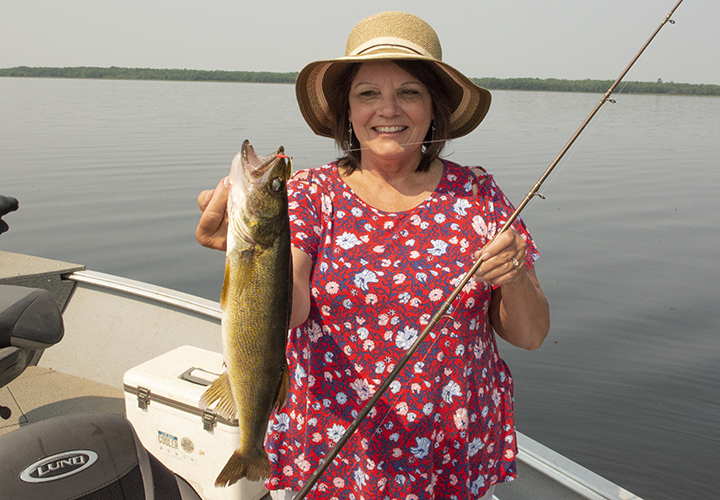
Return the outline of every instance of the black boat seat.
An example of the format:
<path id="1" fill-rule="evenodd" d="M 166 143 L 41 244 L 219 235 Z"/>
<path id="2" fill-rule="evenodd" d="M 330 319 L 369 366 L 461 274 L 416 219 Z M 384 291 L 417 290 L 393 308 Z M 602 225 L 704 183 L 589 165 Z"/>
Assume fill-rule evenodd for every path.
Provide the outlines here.
<path id="1" fill-rule="evenodd" d="M 32 360 L 36 352 L 58 343 L 63 337 L 64 327 L 61 313 L 53 297 L 47 290 L 8 285 L 0 285 L 0 389 L 6 385 L 22 373 Z"/>
<path id="2" fill-rule="evenodd" d="M 18 200 L 12 197 L 0 195 L 0 234 L 6 232 L 9 228 L 6 222 L 2 220 L 2 217 L 10 212 L 17 210 L 19 208 L 19 204 Z"/>
<path id="3" fill-rule="evenodd" d="M 79 414 L 52 418 L 17 429 L 0 437 L 0 498 L 18 500 L 202 500 L 190 484 L 165 466 L 143 446 L 129 421 L 121 414 Z"/>

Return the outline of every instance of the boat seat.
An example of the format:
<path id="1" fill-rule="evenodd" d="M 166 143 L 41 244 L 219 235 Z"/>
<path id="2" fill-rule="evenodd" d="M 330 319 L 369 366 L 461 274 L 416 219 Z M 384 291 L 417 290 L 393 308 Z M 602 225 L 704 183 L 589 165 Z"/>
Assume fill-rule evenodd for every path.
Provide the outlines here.
<path id="1" fill-rule="evenodd" d="M 10 212 L 17 210 L 19 208 L 19 204 L 18 200 L 12 197 L 0 195 L 0 234 L 6 232 L 9 228 L 6 222 L 2 220 L 2 217 Z"/>
<path id="2" fill-rule="evenodd" d="M 1 497 L 16 500 L 150 500 L 202 500 L 190 483 L 174 473 L 148 452 L 125 416 L 116 414 L 79 414 L 51 418 L 17 429 L 0 437 L 0 473 Z"/>
<path id="3" fill-rule="evenodd" d="M 0 388 L 4 387 L 23 372 L 33 359 L 36 353 L 59 342 L 64 335 L 64 327 L 61 313 L 53 297 L 47 290 L 8 285 L 0 285 Z M 8 409 L 0 406 L 0 415 L 4 418 L 9 418 Z"/>

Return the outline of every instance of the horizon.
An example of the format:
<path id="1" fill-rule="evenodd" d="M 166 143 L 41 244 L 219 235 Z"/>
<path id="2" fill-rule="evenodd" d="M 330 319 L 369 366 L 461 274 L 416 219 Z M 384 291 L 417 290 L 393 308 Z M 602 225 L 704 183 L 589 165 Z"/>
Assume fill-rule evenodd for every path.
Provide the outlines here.
<path id="1" fill-rule="evenodd" d="M 566 0 L 497 2 L 486 0 L 457 0 L 438 10 L 436 3 L 425 0 L 374 0 L 348 5 L 319 0 L 311 6 L 287 0 L 273 0 L 243 4 L 229 0 L 216 0 L 205 4 L 184 0 L 157 0 L 151 3 L 130 0 L 120 3 L 99 3 L 92 0 L 4 0 L 0 5 L 0 67 L 110 67 L 168 69 L 196 68 L 201 71 L 297 72 L 310 61 L 341 57 L 349 31 L 360 19 L 385 10 L 403 10 L 421 17 L 435 29 L 442 43 L 444 61 L 473 78 L 527 78 L 573 80 L 614 80 L 675 5 L 676 0 L 588 0 L 573 3 Z M 694 84 L 720 84 L 720 70 L 715 53 L 720 43 L 720 31 L 713 25 L 720 16 L 720 3 L 716 0 L 693 0 L 683 3 L 672 17 L 676 24 L 666 24 L 624 80 L 650 82 L 661 80 Z"/>
<path id="2" fill-rule="evenodd" d="M 300 73 L 298 71 L 278 71 L 226 70 L 212 70 L 188 68 L 162 68 L 140 67 L 102 66 L 33 66 L 21 65 L 10 67 L 0 67 L 0 71 L 25 68 L 32 69 L 78 69 L 82 68 L 95 69 L 113 69 L 111 68 L 134 70 L 183 71 L 234 73 L 263 73 L 287 75 Z M 492 76 L 476 76 L 466 75 L 471 79 L 519 80 L 528 79 L 546 81 L 554 80 L 563 81 L 580 81 L 578 82 L 589 81 L 612 82 L 615 79 L 593 79 L 589 78 L 571 79 L 550 77 L 542 78 L 527 76 L 504 78 Z M 627 76 L 621 82 L 628 83 L 632 82 L 639 83 L 652 83 L 686 85 L 719 85 L 710 83 L 695 83 L 672 81 L 668 81 L 661 79 L 653 81 L 628 79 Z M 66 77 L 44 76 L 26 76 L 0 75 L 0 77 L 16 78 L 67 78 L 90 79 L 118 79 L 120 78 L 102 77 Z M 289 84 L 292 82 L 243 82 L 239 81 L 238 83 L 262 83 Z M 196 80 L 199 81 L 218 81 L 216 80 Z"/>

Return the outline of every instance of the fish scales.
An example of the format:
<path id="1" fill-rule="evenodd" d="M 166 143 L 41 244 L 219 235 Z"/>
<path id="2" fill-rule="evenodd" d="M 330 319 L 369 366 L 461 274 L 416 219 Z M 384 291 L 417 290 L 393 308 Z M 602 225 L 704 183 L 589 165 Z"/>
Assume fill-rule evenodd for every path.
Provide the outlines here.
<path id="1" fill-rule="evenodd" d="M 228 248 L 226 254 L 226 271 L 221 300 L 223 311 L 222 323 L 223 351 L 227 371 L 211 385 L 201 398 L 201 407 L 207 407 L 218 401 L 215 411 L 224 417 L 238 419 L 240 439 L 238 448 L 218 476 L 216 486 L 230 485 L 245 477 L 253 481 L 269 477 L 271 470 L 264 444 L 268 423 L 273 409 L 281 407 L 287 397 L 288 373 L 285 353 L 291 304 L 292 274 L 286 184 L 291 172 L 291 165 L 284 155 L 282 145 L 275 154 L 259 158 L 246 140 L 231 167 L 228 203 Z"/>

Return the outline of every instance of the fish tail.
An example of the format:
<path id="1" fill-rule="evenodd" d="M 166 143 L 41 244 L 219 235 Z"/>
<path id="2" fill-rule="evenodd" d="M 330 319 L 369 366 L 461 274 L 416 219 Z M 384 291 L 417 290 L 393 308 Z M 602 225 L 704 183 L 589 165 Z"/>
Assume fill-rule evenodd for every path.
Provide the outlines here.
<path id="1" fill-rule="evenodd" d="M 264 450 L 251 457 L 243 454 L 240 450 L 236 450 L 230 458 L 218 476 L 215 482 L 216 487 L 230 486 L 245 477 L 250 481 L 258 481 L 270 477 L 271 473 L 271 468 L 267 454 Z"/>

